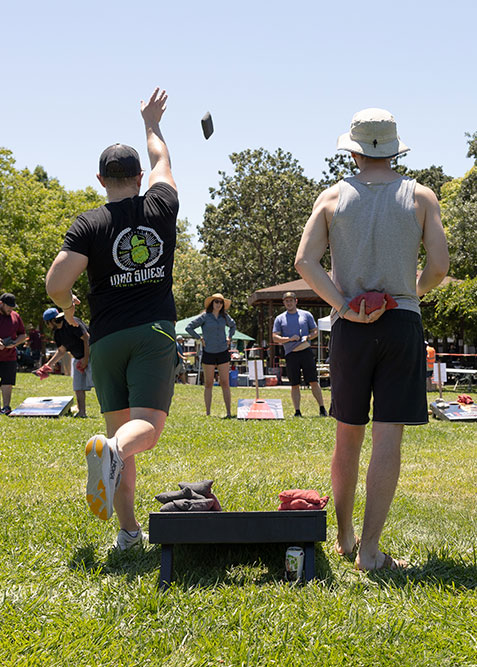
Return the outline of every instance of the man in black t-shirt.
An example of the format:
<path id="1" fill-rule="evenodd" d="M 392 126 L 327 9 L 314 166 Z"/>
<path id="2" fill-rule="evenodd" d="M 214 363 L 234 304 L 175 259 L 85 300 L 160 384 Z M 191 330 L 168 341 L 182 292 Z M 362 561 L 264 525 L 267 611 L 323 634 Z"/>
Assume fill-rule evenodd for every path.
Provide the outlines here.
<path id="1" fill-rule="evenodd" d="M 77 217 L 67 234 L 63 246 L 47 274 L 47 292 L 64 313 L 66 321 L 75 327 L 74 312 L 78 301 L 70 291 L 82 271 L 87 270 L 90 289 L 88 296 L 91 311 L 90 338 L 94 384 L 106 423 L 107 435 L 94 435 L 85 446 L 88 468 L 87 501 L 92 512 L 101 519 L 109 519 L 115 508 L 121 527 L 115 544 L 120 550 L 126 549 L 142 540 L 143 533 L 134 513 L 134 503 L 136 476 L 135 455 L 154 447 L 163 429 L 173 393 L 176 356 L 174 321 L 176 314 L 172 290 L 172 274 L 178 206 L 177 191 L 171 172 L 169 153 L 158 125 L 165 110 L 168 96 L 157 87 L 148 102 L 141 101 L 141 111 L 145 126 L 151 170 L 148 190 L 144 196 L 139 196 L 143 172 L 137 151 L 120 143 L 109 147 L 100 156 L 98 179 L 107 192 L 108 204 Z"/>
<path id="2" fill-rule="evenodd" d="M 50 360 L 33 373 L 44 379 L 54 368 L 55 364 L 61 360 L 67 352 L 70 352 L 74 359 L 72 366 L 73 386 L 77 399 L 78 411 L 75 416 L 82 418 L 86 417 L 86 396 L 85 392 L 90 390 L 93 386 L 91 365 L 89 361 L 89 334 L 87 326 L 79 318 L 75 317 L 76 326 L 70 325 L 64 318 L 64 314 L 59 312 L 56 308 L 48 308 L 43 314 L 43 320 L 52 333 L 58 349 Z"/>

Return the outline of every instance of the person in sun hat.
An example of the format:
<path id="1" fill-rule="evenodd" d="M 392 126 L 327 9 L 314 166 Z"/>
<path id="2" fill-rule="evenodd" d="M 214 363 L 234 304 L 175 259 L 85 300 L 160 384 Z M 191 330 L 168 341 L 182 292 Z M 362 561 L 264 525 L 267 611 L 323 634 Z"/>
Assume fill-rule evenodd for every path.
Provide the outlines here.
<path id="1" fill-rule="evenodd" d="M 66 353 L 70 352 L 74 360 L 72 364 L 73 388 L 76 396 L 78 411 L 75 416 L 81 418 L 86 418 L 86 391 L 90 391 L 94 387 L 90 359 L 89 332 L 85 323 L 75 316 L 75 326 L 68 323 L 64 317 L 64 313 L 60 313 L 57 308 L 51 307 L 44 311 L 43 317 L 46 327 L 52 332 L 54 340 L 57 346 L 57 350 L 51 359 L 34 373 L 42 379 L 46 378 L 52 371 L 56 363 L 62 359 Z"/>
<path id="2" fill-rule="evenodd" d="M 16 383 L 17 359 L 17 352 L 16 347 L 26 340 L 27 337 L 22 319 L 16 311 L 17 306 L 15 296 L 7 292 L 0 295 L 0 384 L 3 406 L 0 410 L 0 414 L 9 415 L 12 410 L 10 405 L 12 392 L 12 388 Z"/>
<path id="3" fill-rule="evenodd" d="M 301 276 L 331 307 L 330 375 L 332 386 L 331 415 L 337 420 L 336 437 L 331 473 L 338 528 L 335 549 L 339 555 L 352 554 L 357 569 L 370 570 L 403 567 L 404 563 L 379 550 L 379 541 L 399 477 L 401 444 L 404 425 L 427 424 L 426 371 L 426 354 L 418 299 L 442 281 L 448 271 L 448 252 L 437 199 L 432 190 L 393 170 L 390 159 L 409 150 L 399 137 L 395 120 L 389 110 L 369 108 L 354 114 L 349 131 L 338 137 L 338 149 L 350 152 L 360 172 L 321 192 L 305 227 L 294 264 Z M 373 403 L 372 455 L 368 469 L 366 504 L 361 538 L 355 535 L 352 519 L 360 456 L 372 395 Z M 426 251 L 426 266 L 416 281 L 418 253 L 422 242 Z M 333 272 L 330 277 L 320 263 L 329 244 Z"/>
<path id="4" fill-rule="evenodd" d="M 231 398 L 229 381 L 230 343 L 236 330 L 235 322 L 226 311 L 230 308 L 231 300 L 226 298 L 220 293 L 215 293 L 205 299 L 204 304 L 205 312 L 194 318 L 185 329 L 191 337 L 201 341 L 203 345 L 202 360 L 202 365 L 204 372 L 204 395 L 206 414 L 210 416 L 212 399 L 212 391 L 215 371 L 217 367 L 224 401 L 226 409 L 226 417 L 231 418 Z M 201 328 L 201 335 L 196 332 L 197 328 Z M 227 335 L 225 326 L 230 327 Z"/>
<path id="5" fill-rule="evenodd" d="M 310 341 L 318 336 L 317 323 L 310 312 L 297 308 L 298 301 L 295 292 L 289 291 L 283 294 L 282 300 L 286 310 L 275 318 L 273 326 L 273 340 L 277 343 L 284 346 L 287 374 L 291 388 L 291 395 L 296 417 L 302 417 L 300 408 L 301 398 L 300 387 L 301 373 L 305 383 L 309 384 L 313 395 L 319 406 L 319 413 L 321 417 L 326 417 L 327 413 L 324 403 L 322 392 L 318 380 L 315 357 L 312 351 Z"/>
<path id="6" fill-rule="evenodd" d="M 67 233 L 63 246 L 47 274 L 47 293 L 64 312 L 66 321 L 74 325 L 75 299 L 70 290 L 82 272 L 87 270 L 90 289 L 88 297 L 91 313 L 90 342 L 94 384 L 106 423 L 107 435 L 94 435 L 86 444 L 88 471 L 86 498 L 91 511 L 101 519 L 109 519 L 115 509 L 120 527 L 115 546 L 122 551 L 143 541 L 144 534 L 135 514 L 136 455 L 154 448 L 163 430 L 173 394 L 176 361 L 175 322 L 177 318 L 172 288 L 172 274 L 176 241 L 176 222 L 178 210 L 177 188 L 172 175 L 169 152 L 159 126 L 166 108 L 167 94 L 157 87 L 147 102 L 141 101 L 140 107 L 146 133 L 147 149 L 151 167 L 148 190 L 143 196 L 139 196 L 143 174 L 139 157 L 135 149 L 121 143 L 106 148 L 100 156 L 98 180 L 106 190 L 108 204 L 79 215 Z"/>

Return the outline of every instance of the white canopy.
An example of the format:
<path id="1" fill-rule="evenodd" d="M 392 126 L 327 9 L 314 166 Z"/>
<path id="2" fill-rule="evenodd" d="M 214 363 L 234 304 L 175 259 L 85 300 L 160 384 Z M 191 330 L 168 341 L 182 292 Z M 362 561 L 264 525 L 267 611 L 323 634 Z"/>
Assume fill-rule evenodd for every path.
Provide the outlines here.
<path id="1" fill-rule="evenodd" d="M 330 316 L 325 316 L 327 317 L 319 318 L 318 321 L 318 327 L 319 331 L 331 331 L 331 320 Z"/>

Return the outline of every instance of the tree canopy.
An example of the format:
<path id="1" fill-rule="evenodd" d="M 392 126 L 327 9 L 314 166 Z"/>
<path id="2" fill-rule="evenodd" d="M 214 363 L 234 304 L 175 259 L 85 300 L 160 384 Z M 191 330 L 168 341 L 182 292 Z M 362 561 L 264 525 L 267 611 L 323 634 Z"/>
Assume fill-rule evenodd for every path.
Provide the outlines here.
<path id="1" fill-rule="evenodd" d="M 68 191 L 55 179 L 50 179 L 43 167 L 37 166 L 33 173 L 26 169 L 20 171 L 15 168 L 15 161 L 11 152 L 0 148 L 0 253 L 2 260 L 0 271 L 0 290 L 14 293 L 19 305 L 19 311 L 25 323 L 31 322 L 40 323 L 43 310 L 51 304 L 45 290 L 45 279 L 48 268 L 61 247 L 65 233 L 76 215 L 83 211 L 101 205 L 105 200 L 92 188 L 76 191 Z M 82 303 L 78 310 L 79 316 L 89 320 L 89 312 L 86 300 L 87 283 L 85 274 L 78 282 L 75 289 Z"/>
<path id="2" fill-rule="evenodd" d="M 294 260 L 299 239 L 304 225 L 311 212 L 314 201 L 319 191 L 318 183 L 305 176 L 301 167 L 291 154 L 279 148 L 273 153 L 260 148 L 233 153 L 230 158 L 235 172 L 231 175 L 219 171 L 220 181 L 218 187 L 210 189 L 211 197 L 219 203 L 207 205 L 202 225 L 199 229 L 199 237 L 203 244 L 203 251 L 217 263 L 215 290 L 223 291 L 234 300 L 234 315 L 240 326 L 249 325 L 250 317 L 246 298 L 254 291 L 264 286 L 292 280 L 298 277 L 294 267 Z"/>

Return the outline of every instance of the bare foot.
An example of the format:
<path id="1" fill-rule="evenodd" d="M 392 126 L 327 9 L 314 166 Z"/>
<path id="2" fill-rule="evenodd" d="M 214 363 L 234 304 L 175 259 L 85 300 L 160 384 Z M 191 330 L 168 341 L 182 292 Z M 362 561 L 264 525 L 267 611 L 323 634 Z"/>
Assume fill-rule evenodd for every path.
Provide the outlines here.
<path id="1" fill-rule="evenodd" d="M 374 561 L 364 559 L 359 553 L 355 561 L 355 569 L 363 571 L 392 570 L 392 571 L 408 567 L 408 563 L 401 559 L 395 559 L 390 556 L 389 555 L 379 551 Z"/>
<path id="2" fill-rule="evenodd" d="M 341 556 L 355 557 L 359 546 L 360 541 L 358 535 L 353 535 L 352 539 L 341 539 L 337 537 L 335 543 L 334 548 L 336 553 Z"/>

